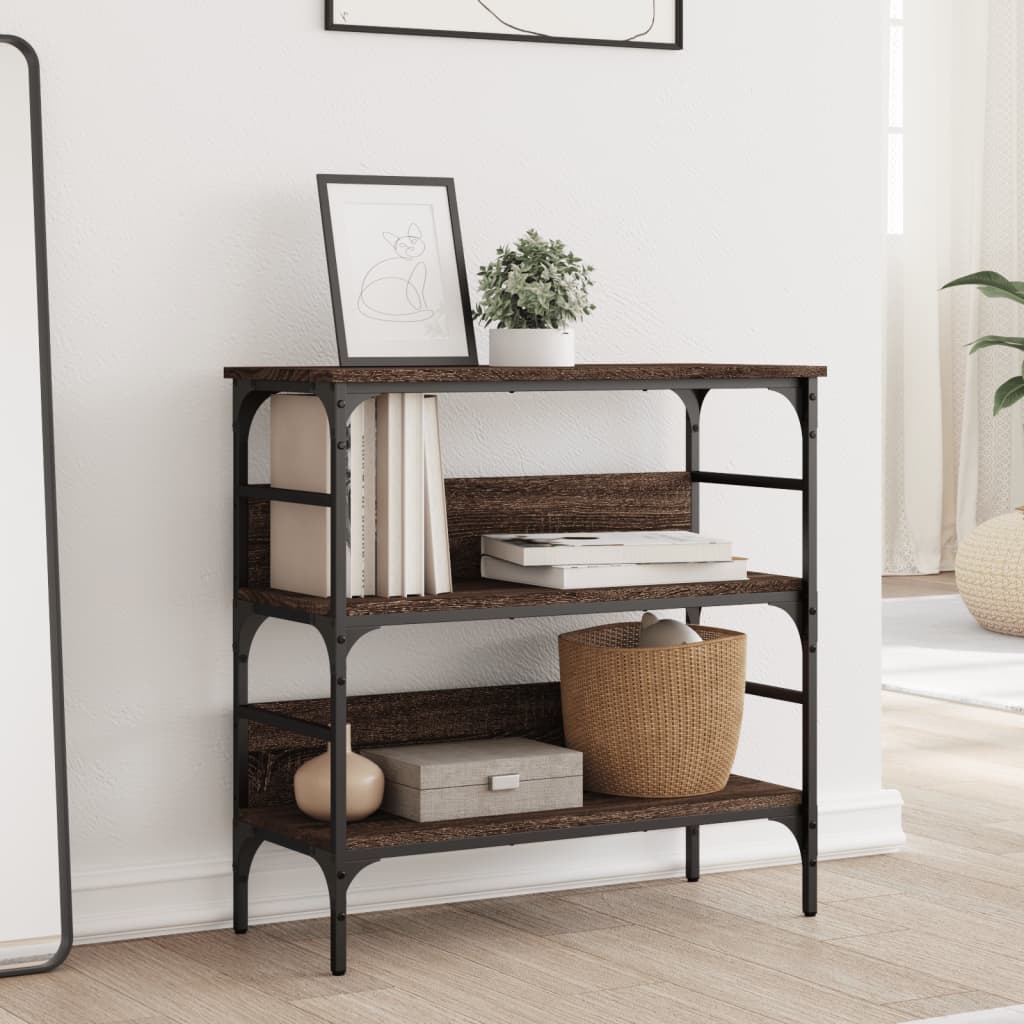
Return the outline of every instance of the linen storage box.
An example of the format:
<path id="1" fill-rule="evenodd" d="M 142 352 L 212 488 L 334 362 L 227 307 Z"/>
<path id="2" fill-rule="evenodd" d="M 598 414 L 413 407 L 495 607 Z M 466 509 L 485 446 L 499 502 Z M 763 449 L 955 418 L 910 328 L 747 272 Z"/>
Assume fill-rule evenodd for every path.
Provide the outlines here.
<path id="1" fill-rule="evenodd" d="M 376 762 L 384 772 L 386 783 L 382 810 L 418 822 L 424 822 L 550 810 L 583 806 L 582 755 L 577 751 L 525 738 L 501 738 L 493 739 L 408 745 L 360 750 L 362 755 Z"/>
<path id="2" fill-rule="evenodd" d="M 659 798 L 693 796 L 719 791 L 727 785 L 739 740 L 745 689 L 746 636 L 739 632 L 694 625 L 703 642 L 662 647 L 639 648 L 640 622 L 605 625 L 563 634 L 559 639 L 560 679 L 564 731 L 567 744 L 584 753 L 584 785 L 588 791 L 621 796 Z"/>

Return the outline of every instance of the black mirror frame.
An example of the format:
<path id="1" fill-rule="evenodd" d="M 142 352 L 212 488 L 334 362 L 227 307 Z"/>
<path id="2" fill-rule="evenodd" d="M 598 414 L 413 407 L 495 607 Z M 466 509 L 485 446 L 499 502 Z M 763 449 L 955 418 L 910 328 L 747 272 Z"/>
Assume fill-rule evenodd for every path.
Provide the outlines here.
<path id="1" fill-rule="evenodd" d="M 73 943 L 68 806 L 58 557 L 52 390 L 42 140 L 40 72 L 38 57 L 29 43 L 17 36 L 0 34 L 0 45 L 10 45 L 22 53 L 28 66 L 34 207 L 40 379 L 48 567 L 55 774 L 61 931 L 61 941 L 54 955 L 43 963 L 27 967 L 0 970 L 0 977 L 42 973 L 54 969 L 66 959 Z M 15 828 L 11 841 L 18 841 Z"/>

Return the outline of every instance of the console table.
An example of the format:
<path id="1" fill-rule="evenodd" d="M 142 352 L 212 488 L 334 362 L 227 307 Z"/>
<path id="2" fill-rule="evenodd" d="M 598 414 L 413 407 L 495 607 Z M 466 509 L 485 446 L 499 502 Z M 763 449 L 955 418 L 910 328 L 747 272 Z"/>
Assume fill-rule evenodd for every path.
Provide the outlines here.
<path id="1" fill-rule="evenodd" d="M 254 854 L 264 841 L 310 855 L 324 871 L 331 902 L 331 970 L 346 973 L 346 892 L 360 871 L 386 857 L 668 828 L 685 829 L 686 878 L 699 879 L 699 829 L 702 824 L 757 819 L 774 820 L 792 831 L 801 852 L 803 913 L 816 914 L 817 807 L 816 734 L 817 697 L 816 466 L 818 379 L 827 373 L 823 366 L 688 364 L 594 364 L 565 368 L 444 367 L 293 367 L 227 368 L 223 375 L 233 381 L 234 477 L 234 822 L 233 829 L 234 929 L 239 935 L 248 929 L 247 881 Z M 746 693 L 801 705 L 802 785 L 797 789 L 733 775 L 723 791 L 698 797 L 654 800 L 586 794 L 581 808 L 420 824 L 380 812 L 361 822 L 345 823 L 345 725 L 351 723 L 354 747 L 505 736 L 563 742 L 558 683 L 548 683 L 348 697 L 347 657 L 357 642 L 374 629 L 411 624 L 684 608 L 689 622 L 697 622 L 703 607 L 767 603 L 785 611 L 795 623 L 803 649 L 799 689 L 747 682 Z M 441 595 L 337 600 L 273 590 L 269 584 L 269 502 L 297 502 L 331 509 L 332 595 L 346 594 L 348 419 L 357 405 L 387 392 L 482 393 L 614 390 L 673 392 L 686 407 L 685 472 L 464 479 L 446 481 L 455 590 Z M 701 483 L 800 491 L 802 498 L 803 568 L 801 578 L 753 571 L 745 581 L 559 591 L 479 579 L 479 536 L 485 532 L 563 532 L 653 529 L 698 530 Z M 713 390 L 768 389 L 788 398 L 798 417 L 802 436 L 802 475 L 789 478 L 702 471 L 700 464 L 700 422 L 703 403 Z M 328 415 L 333 451 L 331 491 L 327 494 L 276 489 L 248 481 L 249 434 L 254 414 L 275 393 L 302 393 L 319 397 Z M 331 695 L 321 700 L 249 703 L 248 662 L 254 635 L 268 617 L 313 625 L 327 646 Z M 297 765 L 325 748 L 332 743 L 333 819 L 325 824 L 302 815 L 294 805 L 290 781 Z"/>

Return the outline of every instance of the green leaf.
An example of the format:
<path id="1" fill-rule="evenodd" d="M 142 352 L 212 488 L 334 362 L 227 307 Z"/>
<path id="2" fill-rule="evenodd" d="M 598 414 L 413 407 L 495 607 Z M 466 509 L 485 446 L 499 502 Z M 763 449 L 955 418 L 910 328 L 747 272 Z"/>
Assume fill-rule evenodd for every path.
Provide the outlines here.
<path id="1" fill-rule="evenodd" d="M 997 414 L 1004 409 L 1008 408 L 1024 398 L 1024 376 L 1011 378 L 998 387 L 995 393 L 993 415 Z"/>
<path id="2" fill-rule="evenodd" d="M 981 271 L 949 282 L 943 286 L 943 290 L 952 287 L 968 285 L 977 285 L 985 296 L 1006 298 L 1016 302 L 1024 304 L 1024 282 L 1013 282 L 993 271 Z"/>
<path id="3" fill-rule="evenodd" d="M 970 354 L 974 353 L 987 348 L 998 346 L 1002 346 L 1017 350 L 1024 351 L 1024 338 L 989 335 L 978 339 L 974 342 L 970 344 Z"/>

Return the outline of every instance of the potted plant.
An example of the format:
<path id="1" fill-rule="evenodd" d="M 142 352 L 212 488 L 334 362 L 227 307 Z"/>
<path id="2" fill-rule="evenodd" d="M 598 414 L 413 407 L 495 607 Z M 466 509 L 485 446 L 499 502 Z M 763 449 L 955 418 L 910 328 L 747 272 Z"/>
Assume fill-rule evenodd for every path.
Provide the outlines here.
<path id="1" fill-rule="evenodd" d="M 490 364 L 498 366 L 575 366 L 575 338 L 572 326 L 595 309 L 589 298 L 593 267 L 585 264 L 559 240 L 547 240 L 532 228 L 513 245 L 499 248 L 495 259 L 478 271 L 480 299 L 472 314 L 482 325 L 490 327 Z"/>
<path id="2" fill-rule="evenodd" d="M 975 284 L 986 297 L 1005 298 L 1024 305 L 1024 282 L 1013 282 L 993 271 L 983 271 L 950 281 L 943 288 Z M 997 388 L 994 398 L 993 415 L 997 414 L 1024 398 L 1024 373 L 1010 378 Z M 1024 338 L 987 335 L 970 344 L 971 355 L 986 348 L 1001 346 L 1019 351 L 1024 359 Z"/>
<path id="3" fill-rule="evenodd" d="M 1024 505 L 1015 511 L 995 517 L 977 526 L 971 534 L 958 545 L 955 566 L 957 586 L 966 606 L 981 626 L 992 631 L 1024 637 Z M 949 282 L 944 288 L 967 285 L 978 286 L 983 295 L 993 298 L 1004 298 L 1024 305 L 1024 282 L 1014 282 L 995 272 L 982 271 Z M 1024 399 L 1024 373 L 1009 378 L 995 390 L 993 416 Z M 1024 337 L 987 335 L 969 344 L 971 354 L 993 347 L 1008 347 L 1024 359 Z"/>

